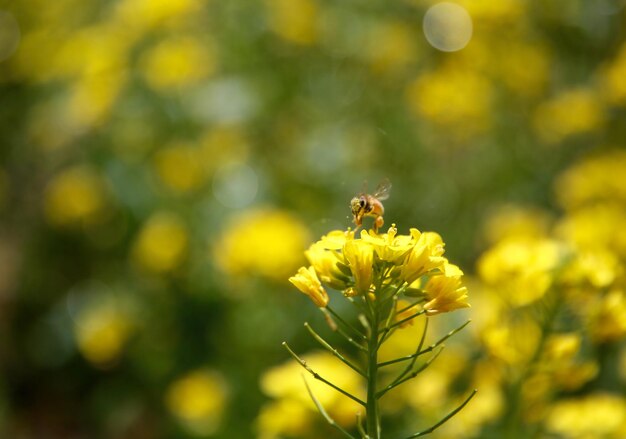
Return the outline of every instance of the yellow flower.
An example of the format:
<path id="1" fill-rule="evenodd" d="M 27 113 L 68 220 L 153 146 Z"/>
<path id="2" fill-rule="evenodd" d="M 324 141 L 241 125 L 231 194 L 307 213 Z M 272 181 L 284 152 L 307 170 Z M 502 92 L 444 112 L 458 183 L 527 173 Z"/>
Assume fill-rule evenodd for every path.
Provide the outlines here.
<path id="1" fill-rule="evenodd" d="M 216 70 L 217 58 L 214 47 L 207 41 L 202 42 L 190 37 L 178 38 L 163 41 L 143 55 L 140 63 L 143 73 L 149 85 L 158 90 L 165 90 L 192 85 L 209 76 Z"/>
<path id="2" fill-rule="evenodd" d="M 589 311 L 589 324 L 592 337 L 596 342 L 601 343 L 619 340 L 626 336 L 626 296 L 622 290 L 612 290 L 604 297 L 593 305 Z"/>
<path id="3" fill-rule="evenodd" d="M 626 430 L 626 403 L 621 396 L 606 394 L 593 394 L 583 398 L 575 399 L 566 399 L 556 402 L 552 407 L 546 421 L 547 430 L 558 434 L 563 437 L 575 439 L 592 438 L 613 438 L 624 437 L 623 434 Z"/>
<path id="4" fill-rule="evenodd" d="M 610 103 L 622 106 L 626 104 L 626 82 L 624 79 L 626 76 L 626 43 L 623 43 L 615 59 L 601 70 L 602 89 L 605 99 Z"/>
<path id="5" fill-rule="evenodd" d="M 350 240 L 345 243 L 343 249 L 343 254 L 347 261 L 355 281 L 355 289 L 361 294 L 368 294 L 373 280 L 373 249 L 371 245 L 361 240 Z"/>
<path id="6" fill-rule="evenodd" d="M 322 241 L 318 241 L 310 246 L 305 252 L 306 257 L 314 268 L 321 281 L 331 287 L 337 290 L 343 290 L 348 287 L 349 277 L 339 268 L 339 264 L 347 268 L 343 261 L 343 257 L 336 251 L 330 250 L 325 247 Z"/>
<path id="7" fill-rule="evenodd" d="M 200 3 L 196 0 L 128 0 L 115 4 L 114 19 L 118 23 L 133 34 L 140 35 L 165 24 L 170 25 L 192 15 L 200 10 L 199 5 Z"/>
<path id="8" fill-rule="evenodd" d="M 428 302 L 423 306 L 427 311 L 427 315 L 433 315 L 445 312 L 449 312 L 457 309 L 471 307 L 467 301 L 467 287 L 463 286 L 461 280 L 463 273 L 456 265 L 446 263 L 443 274 L 437 274 L 432 276 L 427 282 L 423 288 L 427 296 Z"/>
<path id="9" fill-rule="evenodd" d="M 448 130 L 452 133 L 462 138 L 469 137 L 481 133 L 489 126 L 490 116 L 491 85 L 484 76 L 456 65 L 450 65 L 436 71 L 422 75 L 409 85 L 406 92 L 408 103 L 410 108 L 417 117 L 423 117 Z"/>
<path id="10" fill-rule="evenodd" d="M 232 276 L 250 276 L 259 275 L 271 279 L 282 281 L 298 267 L 303 262 L 302 253 L 310 239 L 309 231 L 299 219 L 287 211 L 271 208 L 257 208 L 244 211 L 237 215 L 230 221 L 213 249 L 217 265 Z"/>
<path id="11" fill-rule="evenodd" d="M 187 229 L 181 219 L 176 214 L 161 212 L 153 215 L 144 225 L 135 242 L 133 250 L 133 259 L 144 269 L 156 273 L 165 273 L 170 272 L 180 266 L 186 255 L 189 241 Z"/>
<path id="12" fill-rule="evenodd" d="M 201 369 L 190 372 L 174 381 L 169 387 L 165 397 L 168 408 L 188 430 L 197 435 L 205 436 L 214 432 L 218 428 L 223 413 L 227 395 L 227 390 L 225 382 L 219 373 L 209 370 Z"/>
<path id="13" fill-rule="evenodd" d="M 416 242 L 401 267 L 400 277 L 410 284 L 419 278 L 433 270 L 442 268 L 446 260 L 442 256 L 444 252 L 444 244 L 439 234 L 432 232 L 426 232 L 422 233 L 413 228 L 411 231 L 411 236 Z"/>
<path id="14" fill-rule="evenodd" d="M 525 239 L 513 238 L 501 242 L 483 254 L 478 263 L 478 270 L 483 281 L 489 285 L 494 286 L 513 306 L 524 306 L 542 297 L 554 282 L 554 273 L 564 256 L 563 245 L 556 241 L 545 239 Z"/>
<path id="15" fill-rule="evenodd" d="M 626 203 L 626 186 L 623 180 L 623 175 L 626 175 L 626 152 L 622 150 L 613 150 L 595 157 L 590 157 L 571 167 L 559 176 L 555 185 L 555 189 L 558 200 L 563 207 L 570 210 L 576 209 L 602 201 L 617 201 Z"/>
<path id="16" fill-rule="evenodd" d="M 76 319 L 75 330 L 78 348 L 82 355 L 89 361 L 99 367 L 108 367 L 119 358 L 126 343 L 132 332 L 132 323 L 128 315 L 117 307 L 109 303 L 105 303 L 85 309 L 78 314 Z"/>
<path id="17" fill-rule="evenodd" d="M 390 228 L 386 234 L 379 235 L 372 231 L 369 232 L 364 229 L 361 233 L 361 239 L 365 242 L 371 244 L 376 254 L 380 260 L 397 264 L 401 263 L 404 258 L 416 243 L 411 236 L 404 235 L 396 236 L 397 230 L 395 225 Z"/>
<path id="18" fill-rule="evenodd" d="M 44 198 L 46 218 L 53 224 L 62 226 L 71 225 L 89 225 L 97 222 L 102 218 L 106 205 L 106 185 L 102 178 L 92 169 L 86 166 L 77 166 L 60 172 L 48 185 Z"/>
<path id="19" fill-rule="evenodd" d="M 298 404 L 306 408 L 309 416 L 318 419 L 319 414 L 310 397 L 303 382 L 303 370 L 300 364 L 290 360 L 284 363 L 269 369 L 261 376 L 260 385 L 263 392 L 277 401 L 288 401 L 292 404 Z M 308 353 L 301 356 L 314 371 L 325 377 L 332 377 L 332 382 L 336 385 L 360 398 L 363 393 L 361 378 L 329 353 L 324 351 Z M 306 379 L 312 391 L 320 403 L 337 422 L 346 427 L 354 425 L 355 415 L 362 407 L 319 381 L 311 378 L 307 374 Z M 290 427 L 290 423 L 276 421 L 274 426 Z M 294 408 L 290 410 L 303 417 L 304 413 L 298 413 Z M 297 425 L 307 421 L 301 418 Z M 288 431 L 281 431 L 283 437 Z"/>
<path id="20" fill-rule="evenodd" d="M 544 211 L 538 208 L 514 205 L 505 205 L 499 207 L 485 222 L 483 229 L 483 233 L 490 244 L 494 244 L 509 238 L 525 238 L 532 239 L 544 237 L 548 234 L 548 230 L 550 225 L 550 216 Z"/>
<path id="21" fill-rule="evenodd" d="M 265 3 L 267 8 L 270 28 L 279 36 L 287 41 L 301 45 L 309 45 L 314 43 L 317 38 L 317 28 L 318 6 L 315 0 L 266 0 Z"/>
<path id="22" fill-rule="evenodd" d="M 396 308 L 397 312 L 395 317 L 396 323 L 410 317 L 419 312 L 421 308 L 419 304 L 409 307 L 410 304 L 411 303 L 405 300 L 398 300 L 396 304 Z M 415 319 L 411 319 L 406 322 L 401 324 L 399 328 L 404 328 L 414 325 Z"/>
<path id="23" fill-rule="evenodd" d="M 365 48 L 367 57 L 371 68 L 375 73 L 391 73 L 400 71 L 414 61 L 416 52 L 415 35 L 413 35 L 411 27 L 399 21 L 390 21 L 376 26 L 372 31 L 368 39 L 368 43 Z"/>
<path id="24" fill-rule="evenodd" d="M 322 286 L 316 274 L 315 270 L 312 266 L 307 268 L 302 267 L 298 270 L 297 274 L 289 278 L 289 281 L 299 289 L 304 294 L 308 296 L 314 303 L 317 307 L 324 307 L 328 304 L 329 300 L 328 294 Z"/>
<path id="25" fill-rule="evenodd" d="M 548 143 L 557 143 L 570 136 L 592 132 L 602 127 L 604 123 L 604 109 L 597 95 L 590 90 L 576 89 L 565 92 L 537 107 L 533 121 L 536 130 L 540 138 Z"/>
<path id="26" fill-rule="evenodd" d="M 626 257 L 626 230 L 623 226 L 626 222 L 626 209 L 620 204 L 598 204 L 577 210 L 569 214 L 557 225 L 556 233 L 577 249 L 611 251 L 622 257 Z"/>
<path id="27" fill-rule="evenodd" d="M 259 433 L 258 439 L 279 439 L 287 435 L 291 437 L 304 437 L 307 431 L 311 431 L 312 418 L 316 415 L 300 400 L 289 398 L 283 398 L 267 404 L 262 407 L 256 422 L 256 426 Z"/>
<path id="28" fill-rule="evenodd" d="M 522 315 L 515 319 L 512 319 L 502 316 L 499 321 L 494 321 L 489 324 L 481 331 L 481 335 L 483 342 L 489 353 L 494 357 L 509 364 L 514 365 L 524 364 L 531 359 L 535 351 L 541 335 L 541 331 L 536 322 L 524 315 Z"/>
<path id="29" fill-rule="evenodd" d="M 336 230 L 330 232 L 326 235 L 322 236 L 320 242 L 326 249 L 333 250 L 342 250 L 346 242 L 354 239 L 354 231 L 344 231 Z"/>
<path id="30" fill-rule="evenodd" d="M 183 193 L 198 188 L 204 181 L 206 175 L 201 158 L 201 150 L 182 144 L 177 144 L 158 151 L 154 158 L 154 164 L 157 172 L 161 180 L 170 188 L 175 191 Z"/>

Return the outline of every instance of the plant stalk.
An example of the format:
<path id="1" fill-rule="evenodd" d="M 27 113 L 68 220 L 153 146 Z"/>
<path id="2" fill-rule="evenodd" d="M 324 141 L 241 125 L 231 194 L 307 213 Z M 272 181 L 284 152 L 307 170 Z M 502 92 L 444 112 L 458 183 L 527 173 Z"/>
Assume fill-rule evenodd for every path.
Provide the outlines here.
<path id="1" fill-rule="evenodd" d="M 367 383 L 366 416 L 366 424 L 367 434 L 369 439 L 380 439 L 380 419 L 378 410 L 377 389 L 378 362 L 377 358 L 379 331 L 379 318 L 377 306 L 372 306 L 372 314 L 371 329 L 369 334 L 368 345 Z"/>

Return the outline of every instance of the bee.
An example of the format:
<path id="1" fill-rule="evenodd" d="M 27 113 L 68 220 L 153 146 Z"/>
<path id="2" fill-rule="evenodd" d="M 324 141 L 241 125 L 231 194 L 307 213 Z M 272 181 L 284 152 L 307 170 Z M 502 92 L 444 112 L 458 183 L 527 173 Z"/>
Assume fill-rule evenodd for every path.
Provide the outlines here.
<path id="1" fill-rule="evenodd" d="M 389 192 L 391 188 L 391 184 L 388 179 L 384 179 L 378 186 L 373 194 L 368 194 L 365 190 L 357 196 L 353 197 L 350 203 L 351 211 L 353 215 L 353 221 L 356 225 L 358 229 L 362 224 L 363 217 L 374 217 L 374 229 L 376 232 L 383 226 L 384 222 L 383 216 L 384 214 L 384 207 L 381 201 L 386 200 L 389 196 Z"/>

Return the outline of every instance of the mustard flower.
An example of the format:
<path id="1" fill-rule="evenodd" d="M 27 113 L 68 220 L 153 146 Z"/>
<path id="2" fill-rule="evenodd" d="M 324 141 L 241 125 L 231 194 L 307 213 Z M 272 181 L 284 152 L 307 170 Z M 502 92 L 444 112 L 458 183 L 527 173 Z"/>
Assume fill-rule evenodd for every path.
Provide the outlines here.
<path id="1" fill-rule="evenodd" d="M 322 308 L 327 322 L 332 329 L 366 354 L 367 364 L 363 366 L 346 357 L 327 341 L 307 322 L 305 326 L 312 337 L 339 360 L 367 381 L 366 398 L 363 399 L 324 377 L 285 343 L 283 344 L 291 355 L 303 368 L 317 379 L 365 408 L 364 430 L 371 439 L 381 439 L 381 427 L 378 400 L 390 390 L 417 376 L 424 368 L 416 364 L 417 356 L 429 352 L 466 326 L 466 322 L 429 347 L 421 350 L 428 326 L 429 316 L 469 307 L 467 289 L 462 283 L 462 271 L 443 257 L 444 245 L 439 234 L 411 229 L 409 235 L 398 235 L 395 225 L 383 234 L 364 230 L 357 239 L 352 232 L 332 231 L 311 245 L 305 254 L 311 264 L 309 268 L 301 267 L 297 274 L 289 279 L 300 291 L 309 296 L 318 307 Z M 418 329 L 422 332 L 421 341 L 415 354 L 380 362 L 379 349 L 397 330 L 410 327 L 418 316 L 422 316 Z M 352 324 L 328 305 L 329 298 L 322 284 L 341 291 L 344 297 L 357 308 L 359 325 Z M 347 436 L 352 437 L 342 426 L 341 417 L 335 412 L 331 418 L 323 400 L 317 397 L 309 386 L 309 392 L 314 404 L 328 422 Z M 405 370 L 383 388 L 378 385 L 379 368 L 406 361 Z M 464 407 L 474 395 L 474 390 L 452 413 L 433 428 L 437 428 Z M 425 430 L 410 437 L 421 436 L 430 430 Z M 435 353 L 428 362 L 433 361 L 439 353 Z"/>
<path id="2" fill-rule="evenodd" d="M 380 260 L 397 264 L 401 263 L 405 257 L 415 244 L 410 236 L 403 235 L 397 236 L 397 229 L 394 225 L 388 229 L 388 233 L 381 235 L 376 234 L 372 231 L 367 231 L 363 230 L 361 233 L 361 239 L 366 242 L 372 245 L 376 254 Z"/>
<path id="3" fill-rule="evenodd" d="M 304 294 L 310 297 L 316 306 L 323 308 L 328 304 L 329 298 L 327 292 L 322 286 L 313 267 L 302 267 L 298 270 L 297 274 L 289 278 L 289 281 L 299 289 Z"/>
<path id="4" fill-rule="evenodd" d="M 362 240 L 353 240 L 346 242 L 343 249 L 343 253 L 348 263 L 350 269 L 354 277 L 355 283 L 355 287 L 359 293 L 364 294 L 368 293 L 373 279 L 373 250 L 372 246 Z"/>
<path id="5" fill-rule="evenodd" d="M 456 265 L 446 263 L 444 273 L 432 276 L 427 282 L 424 289 L 429 300 L 424 306 L 427 311 L 427 315 L 433 315 L 457 309 L 471 307 L 467 301 L 468 297 L 468 292 L 467 287 L 463 286 L 461 280 L 463 273 Z"/>
<path id="6" fill-rule="evenodd" d="M 411 236 L 416 242 L 402 265 L 400 277 L 410 284 L 419 278 L 432 270 L 439 269 L 443 266 L 446 259 L 442 256 L 444 252 L 444 244 L 441 238 L 437 233 L 431 232 L 426 232 L 422 233 L 416 229 L 411 229 Z"/>

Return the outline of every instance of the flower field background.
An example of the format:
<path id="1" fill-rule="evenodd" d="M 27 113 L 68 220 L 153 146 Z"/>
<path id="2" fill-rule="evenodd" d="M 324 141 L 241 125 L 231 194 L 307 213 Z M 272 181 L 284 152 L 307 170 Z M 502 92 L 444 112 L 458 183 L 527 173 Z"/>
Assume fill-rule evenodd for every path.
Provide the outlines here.
<path id="1" fill-rule="evenodd" d="M 385 231 L 393 222 L 405 236 L 411 228 L 442 234 L 446 256 L 462 269 L 471 307 L 430 319 L 427 346 L 470 318 L 472 323 L 453 338 L 431 366 L 381 402 L 385 438 L 399 438 L 434 424 L 474 387 L 479 392 L 459 414 L 431 435 L 440 438 L 626 438 L 626 23 L 626 2 L 619 0 L 459 0 L 455 2 L 354 0 L 7 0 L 0 8 L 0 438 L 339 438 L 310 401 L 299 366 L 280 345 L 285 340 L 314 367 L 354 394 L 363 393 L 363 381 L 308 336 L 303 320 L 324 329 L 324 315 L 287 281 L 306 260 L 304 251 L 323 234 L 352 227 L 349 202 L 367 180 L 370 192 L 386 176 L 394 184 L 385 206 Z M 310 385 L 325 408 L 347 431 L 356 432 L 355 403 L 312 379 Z M 413 353 L 424 320 L 396 331 L 379 354 L 383 360 Z M 360 353 L 327 328 L 319 331 L 357 363 Z M 340 292 L 330 291 L 329 302 L 344 311 Z"/>

